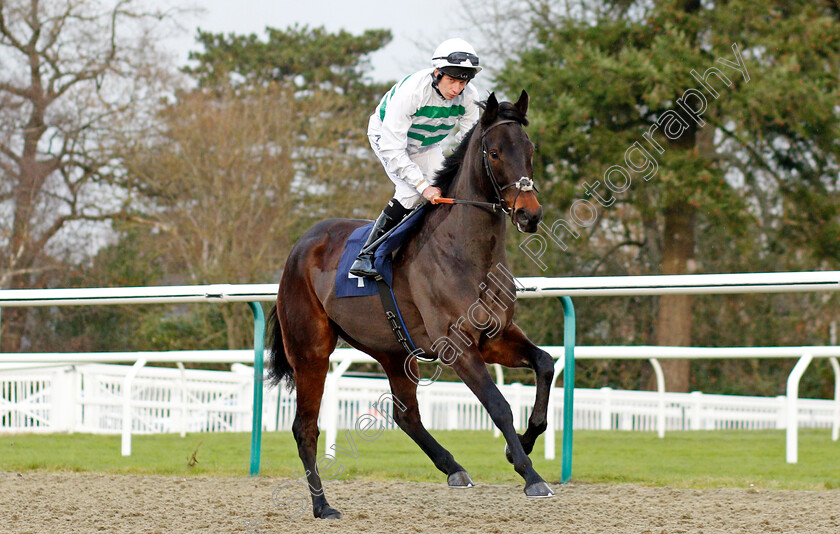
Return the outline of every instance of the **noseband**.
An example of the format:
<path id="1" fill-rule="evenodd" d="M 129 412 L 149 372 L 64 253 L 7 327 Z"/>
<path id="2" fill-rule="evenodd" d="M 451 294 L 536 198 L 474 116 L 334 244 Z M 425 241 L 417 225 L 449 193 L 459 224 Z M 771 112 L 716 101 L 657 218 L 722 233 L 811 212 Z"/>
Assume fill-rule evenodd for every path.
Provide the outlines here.
<path id="1" fill-rule="evenodd" d="M 485 136 L 492 129 L 502 124 L 513 123 L 519 124 L 518 120 L 506 119 L 496 122 L 482 131 L 481 138 L 482 157 L 485 170 L 494 188 L 497 200 L 495 203 L 485 203 L 492 206 L 493 211 L 500 210 L 506 214 L 510 215 L 513 223 L 513 217 L 519 195 L 523 192 L 532 191 L 539 192 L 532 179 L 524 176 L 518 180 L 501 187 L 491 167 Z M 502 195 L 505 190 L 512 187 L 516 187 L 518 191 L 511 207 L 507 208 L 507 204 Z"/>

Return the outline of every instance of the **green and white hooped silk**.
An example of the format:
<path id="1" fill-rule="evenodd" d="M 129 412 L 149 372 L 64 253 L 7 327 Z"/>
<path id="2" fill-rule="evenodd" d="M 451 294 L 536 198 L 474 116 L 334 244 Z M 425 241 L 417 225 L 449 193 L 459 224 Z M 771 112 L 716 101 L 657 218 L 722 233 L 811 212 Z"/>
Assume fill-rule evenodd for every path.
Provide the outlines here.
<path id="1" fill-rule="evenodd" d="M 410 155 L 435 145 L 444 140 L 460 124 L 459 138 L 469 131 L 478 119 L 477 91 L 468 84 L 460 95 L 451 100 L 444 99 L 432 86 L 432 69 L 426 69 L 410 75 L 395 84 L 381 99 L 369 122 L 368 136 L 379 136 L 379 154 L 387 169 L 416 188 L 423 180 L 422 172 L 410 161 Z"/>

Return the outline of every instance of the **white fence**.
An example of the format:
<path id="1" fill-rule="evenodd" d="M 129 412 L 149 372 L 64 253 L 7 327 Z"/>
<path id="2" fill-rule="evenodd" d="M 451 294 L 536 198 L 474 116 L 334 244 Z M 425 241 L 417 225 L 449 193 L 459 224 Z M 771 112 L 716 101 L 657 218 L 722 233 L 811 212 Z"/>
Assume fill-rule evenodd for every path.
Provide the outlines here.
<path id="1" fill-rule="evenodd" d="M 820 291 L 840 291 L 840 271 L 819 272 L 753 273 L 694 275 L 548 278 L 536 277 L 517 279 L 517 298 L 563 297 L 566 324 L 565 334 L 568 351 L 565 360 L 574 361 L 574 315 L 569 297 L 593 296 L 687 294 L 782 293 Z M 255 352 L 259 354 L 262 347 L 262 312 L 256 302 L 274 300 L 277 285 L 272 284 L 222 284 L 206 286 L 180 286 L 164 287 L 19 290 L 0 290 L 0 306 L 49 306 L 196 302 L 248 302 L 255 314 Z M 327 443 L 334 443 L 339 415 L 336 405 L 336 381 L 349 364 L 345 359 L 335 370 L 327 389 L 326 412 Z M 798 415 L 798 381 L 813 357 L 823 357 L 816 354 L 803 354 L 787 383 L 787 419 L 796 422 Z M 135 363 L 123 379 L 122 388 L 130 393 L 135 376 L 143 376 L 142 367 L 149 361 L 188 361 L 163 359 L 155 355 L 138 355 L 133 356 Z M 123 455 L 130 454 L 130 433 L 133 429 L 131 396 L 123 395 L 122 416 L 123 428 Z M 9 385 L 16 398 L 23 398 L 31 407 L 47 396 L 46 386 L 34 382 L 20 391 Z M 648 356 L 657 374 L 659 388 L 657 426 L 660 436 L 664 434 L 666 423 L 664 388 L 658 361 Z M 41 355 L 19 354 L 15 355 L 0 355 L 0 362 L 77 361 L 76 355 L 52 355 L 66 360 L 38 359 Z M 563 481 L 571 476 L 572 423 L 564 430 L 563 467 Z M 796 424 L 787 423 L 787 461 L 795 464 L 797 457 Z M 258 474 L 260 439 L 258 430 L 252 434 L 252 450 L 251 475 Z M 20 421 L 18 410 L 13 410 L 11 401 L 0 399 L 0 416 Z M 554 433 L 548 433 L 546 440 L 546 458 L 554 458 Z M 259 386 L 259 377 L 254 377 L 255 405 L 260 405 L 262 390 Z M 546 244 L 545 237 L 534 234 L 533 238 L 542 241 L 541 252 L 530 251 L 529 257 L 544 252 Z M 555 410 L 549 410 L 549 426 L 556 426 L 558 419 Z M 831 360 L 835 375 L 840 374 L 840 368 L 835 355 Z M 555 381 L 564 364 L 561 359 L 555 367 Z M 575 399 L 569 394 L 566 401 L 572 408 Z M 840 413 L 835 402 L 835 421 L 840 420 Z M 35 421 L 42 416 L 32 410 L 31 419 Z M 573 385 L 573 373 L 571 368 L 566 378 Z M 840 387 L 835 383 L 835 396 L 840 399 Z M 837 439 L 837 422 L 833 438 Z"/>
<path id="2" fill-rule="evenodd" d="M 52 366 L 11 370 L 0 367 L 0 432 L 65 432 L 120 433 L 124 430 L 125 377 L 132 371 L 132 366 L 93 364 Z M 130 408 L 130 433 L 249 431 L 250 425 L 253 378 L 240 372 L 227 372 L 144 367 L 131 383 Z"/>
<path id="3" fill-rule="evenodd" d="M 126 379 L 132 372 L 133 366 L 96 364 L 27 366 L 5 364 L 0 371 L 0 432 L 61 432 L 122 433 Z M 752 429 L 787 428 L 788 397 L 751 397 L 616 390 L 604 389 L 575 389 L 574 426 L 578 429 L 657 431 L 663 420 L 666 430 Z M 131 433 L 173 433 L 251 430 L 252 382 L 252 368 L 235 363 L 231 372 L 149 367 L 138 369 L 132 383 L 129 407 Z M 417 389 L 422 420 L 429 429 L 493 430 L 493 423 L 474 395 L 461 383 L 438 382 Z M 336 387 L 334 400 L 326 394 L 320 424 L 335 441 L 336 429 L 351 428 L 363 413 L 382 417 L 392 427 L 391 415 L 378 413 L 375 403 L 390 390 L 386 380 L 339 375 L 333 371 Z M 798 427 L 831 428 L 836 440 L 840 421 L 840 401 L 799 399 L 796 405 Z M 264 390 L 263 430 L 290 430 L 295 411 L 295 398 L 284 387 Z M 533 404 L 535 387 L 511 383 L 500 388 L 513 409 L 515 427 L 524 431 Z M 563 392 L 557 389 L 551 399 L 556 431 L 562 428 Z M 618 351 L 629 347 L 579 347 L 583 354 Z M 251 351 L 241 351 L 246 358 Z"/>

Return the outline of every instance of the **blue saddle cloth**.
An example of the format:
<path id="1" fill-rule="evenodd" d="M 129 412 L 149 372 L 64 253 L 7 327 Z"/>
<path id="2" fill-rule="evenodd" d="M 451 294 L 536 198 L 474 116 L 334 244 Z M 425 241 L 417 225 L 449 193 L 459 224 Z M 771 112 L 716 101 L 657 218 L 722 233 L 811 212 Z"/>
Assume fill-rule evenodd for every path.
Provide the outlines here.
<path id="1" fill-rule="evenodd" d="M 350 274 L 349 270 L 362 248 L 374 224 L 370 223 L 355 230 L 348 239 L 338 265 L 335 282 L 336 297 L 368 296 L 378 294 L 377 284 L 374 280 L 357 277 Z M 374 256 L 374 267 L 390 287 L 393 281 L 392 262 L 392 253 L 402 245 L 423 218 L 423 214 L 429 209 L 427 204 L 420 208 L 413 211 L 399 228 L 392 233 L 377 249 Z"/>

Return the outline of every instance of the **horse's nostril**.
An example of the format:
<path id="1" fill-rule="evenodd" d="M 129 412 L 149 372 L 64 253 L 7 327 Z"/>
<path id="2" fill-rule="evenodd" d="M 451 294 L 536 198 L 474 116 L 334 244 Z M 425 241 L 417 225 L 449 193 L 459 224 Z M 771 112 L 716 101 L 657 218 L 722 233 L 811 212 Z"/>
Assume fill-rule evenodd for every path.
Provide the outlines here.
<path id="1" fill-rule="evenodd" d="M 515 217 L 516 221 L 522 224 L 527 224 L 531 217 L 524 209 L 521 208 L 516 210 Z"/>
<path id="2" fill-rule="evenodd" d="M 541 206 L 535 211 L 530 211 L 524 208 L 517 209 L 514 213 L 514 222 L 520 231 L 528 233 L 532 233 L 536 231 L 542 218 L 542 208 Z"/>

